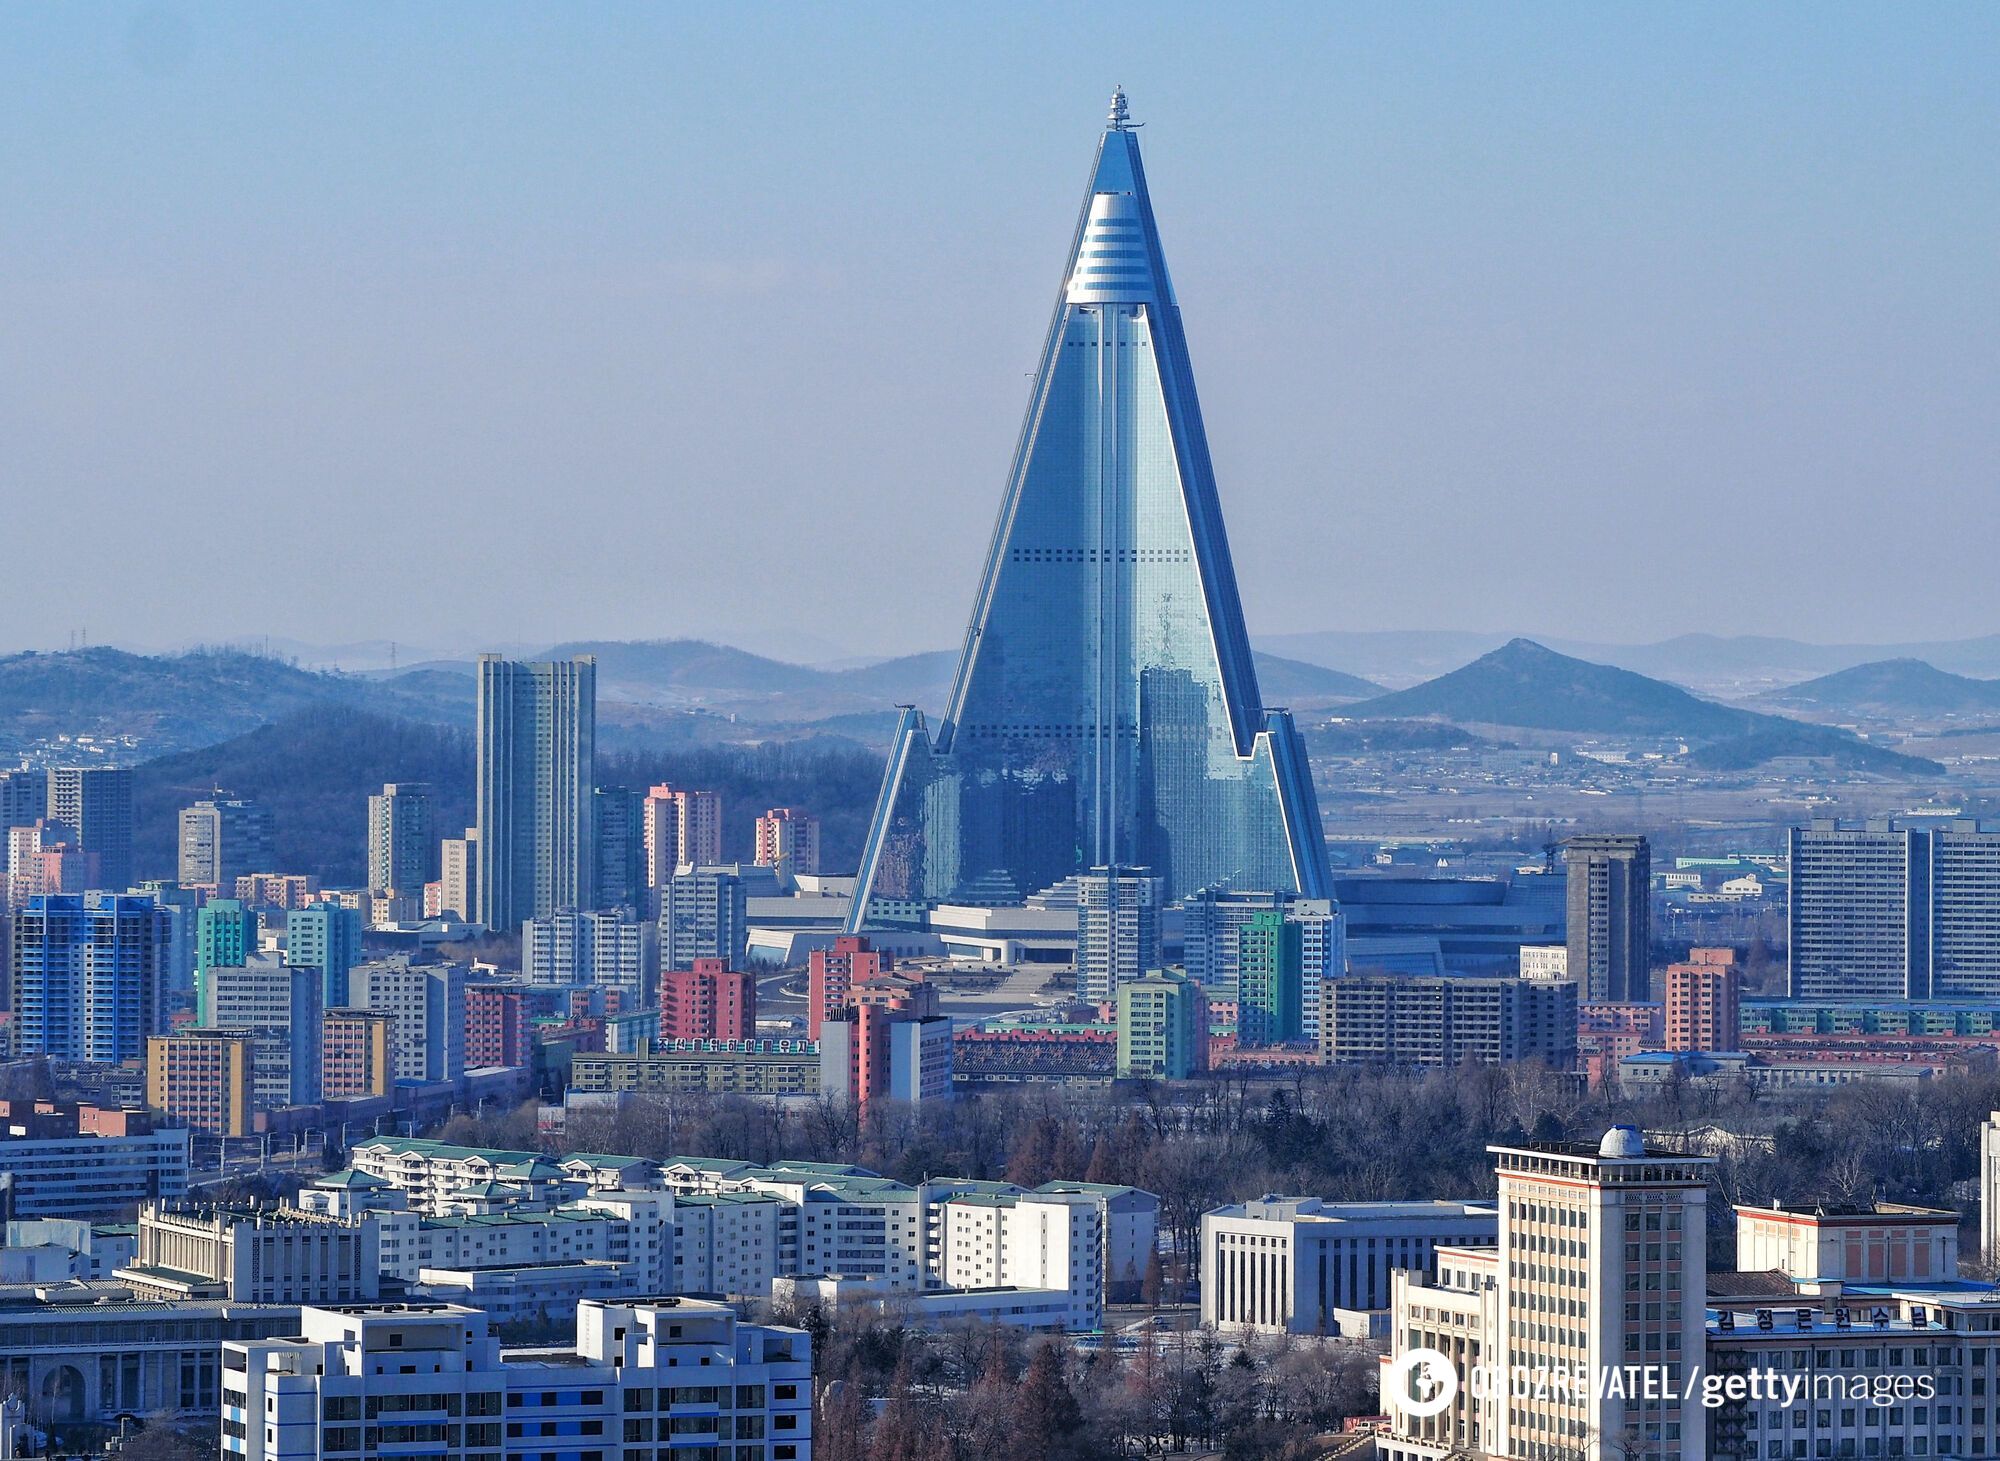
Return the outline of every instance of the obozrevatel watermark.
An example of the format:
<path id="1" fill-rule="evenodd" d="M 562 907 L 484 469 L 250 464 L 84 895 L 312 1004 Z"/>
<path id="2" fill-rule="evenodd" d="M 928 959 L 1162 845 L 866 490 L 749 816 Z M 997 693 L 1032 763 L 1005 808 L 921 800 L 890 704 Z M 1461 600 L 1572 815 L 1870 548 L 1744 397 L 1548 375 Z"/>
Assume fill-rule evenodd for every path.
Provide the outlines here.
<path id="1" fill-rule="evenodd" d="M 1934 1397 L 1936 1381 L 1931 1374 L 1837 1372 L 1805 1374 L 1768 1369 L 1712 1374 L 1697 1367 L 1678 1377 L 1672 1366 L 1648 1365 L 1575 1368 L 1478 1365 L 1462 1378 L 1448 1356 L 1434 1348 L 1405 1350 L 1385 1371 L 1381 1388 L 1385 1406 L 1412 1419 L 1435 1416 L 1449 1408 L 1463 1391 L 1475 1398 L 1499 1397 L 1541 1401 L 1678 1400 L 1712 1409 L 1731 1403 L 1768 1403 L 1785 1408 L 1812 1400 L 1843 1400 L 1884 1406 Z"/>

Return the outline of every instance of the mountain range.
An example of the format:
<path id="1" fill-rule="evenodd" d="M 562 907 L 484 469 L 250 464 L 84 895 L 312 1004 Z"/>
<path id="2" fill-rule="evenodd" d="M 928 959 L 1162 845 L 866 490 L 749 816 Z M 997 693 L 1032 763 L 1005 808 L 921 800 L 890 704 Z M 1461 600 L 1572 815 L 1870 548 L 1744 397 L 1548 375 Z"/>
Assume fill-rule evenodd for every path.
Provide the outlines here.
<path id="1" fill-rule="evenodd" d="M 1871 743 L 1847 731 L 1702 699 L 1679 687 L 1626 670 L 1571 657 L 1528 639 L 1516 638 L 1458 669 L 1418 685 L 1344 707 L 1340 716 L 1358 720 L 1434 719 L 1457 724 L 1504 726 L 1581 734 L 1651 737 L 1683 740 L 1691 746 L 1693 762 L 1718 769 L 1743 769 L 1784 755 L 1818 758 L 1849 769 L 1906 774 L 1939 774 L 1942 766 Z"/>

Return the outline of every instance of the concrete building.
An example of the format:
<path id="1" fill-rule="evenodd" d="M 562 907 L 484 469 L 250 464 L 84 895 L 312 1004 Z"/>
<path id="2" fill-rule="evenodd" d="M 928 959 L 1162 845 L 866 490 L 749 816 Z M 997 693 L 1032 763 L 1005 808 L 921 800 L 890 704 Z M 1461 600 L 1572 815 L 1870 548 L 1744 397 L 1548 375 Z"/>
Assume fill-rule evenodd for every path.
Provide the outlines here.
<path id="1" fill-rule="evenodd" d="M 429 786 L 419 782 L 385 783 L 380 793 L 369 796 L 367 861 L 369 889 L 404 898 L 419 893 L 430 877 L 434 843 Z"/>
<path id="2" fill-rule="evenodd" d="M 1431 945 L 1448 972 L 1490 974 L 1518 972 L 1519 952 L 1524 946 L 1553 944 L 1566 940 L 1565 879 L 1545 874 L 1518 872 L 1509 878 L 1417 876 L 1404 872 L 1357 872 L 1333 878 L 1333 899 L 1344 917 L 1347 937 L 1356 945 L 1351 962 L 1356 970 L 1374 970 L 1384 950 Z"/>
<path id="3" fill-rule="evenodd" d="M 719 958 L 731 969 L 745 968 L 748 934 L 746 885 L 734 866 L 687 866 L 671 873 L 659 888 L 660 912 L 658 930 L 660 969 L 690 969 L 697 958 Z"/>
<path id="4" fill-rule="evenodd" d="M 819 1092 L 838 1101 L 862 1108 L 883 1099 L 914 1103 L 951 1099 L 952 1020 L 939 1014 L 915 1014 L 888 1004 L 853 1005 L 838 1018 L 821 1022 Z"/>
<path id="5" fill-rule="evenodd" d="M 851 990 L 858 984 L 869 982 L 894 971 L 894 957 L 888 952 L 874 948 L 865 936 L 841 935 L 835 938 L 831 948 L 814 948 L 808 957 L 807 1035 L 817 1040 L 823 1020 L 836 1015 L 851 1003 Z"/>
<path id="6" fill-rule="evenodd" d="M 179 813 L 178 880 L 183 886 L 233 892 L 237 878 L 274 868 L 273 827 L 270 810 L 252 800 L 219 797 L 198 801 Z"/>
<path id="7" fill-rule="evenodd" d="M 527 992 L 519 986 L 502 983 L 468 984 L 465 993 L 465 1061 L 468 1069 L 498 1066 L 525 1066 L 533 1060 L 533 1048 Z"/>
<path id="8" fill-rule="evenodd" d="M 140 1297 L 172 1302 L 209 1298 L 258 1303 L 335 1304 L 372 1300 L 380 1294 L 379 1228 L 357 1218 L 343 1219 L 287 1207 L 245 1207 L 182 1202 L 150 1202 L 141 1207 L 134 1260 L 116 1276 Z"/>
<path id="9" fill-rule="evenodd" d="M 32 897 L 54 895 L 81 895 L 102 884 L 97 856 L 84 852 L 59 825 L 41 819 L 33 824 L 7 829 L 7 863 L 6 910 L 12 913 L 22 909 Z"/>
<path id="10" fill-rule="evenodd" d="M 1576 1060 L 1578 1031 L 1577 985 L 1570 983 L 1535 983 L 1511 976 L 1410 976 L 1356 973 L 1325 981 L 1319 1050 L 1322 1063 L 1451 1066 L 1470 1061 L 1488 1065 L 1538 1059 L 1557 1069 L 1569 1069 Z"/>
<path id="11" fill-rule="evenodd" d="M 1207 1001 L 1199 984 L 1178 972 L 1157 970 L 1117 986 L 1117 1075 L 1124 1079 L 1183 1080 L 1207 1068 L 1208 1022 Z"/>
<path id="12" fill-rule="evenodd" d="M 738 1040 L 662 1038 L 651 1052 L 625 1054 L 578 1052 L 572 1057 L 569 1089 L 579 1093 L 659 1094 L 693 1092 L 770 1097 L 815 1095 L 821 1087 L 821 1052 L 817 1041 L 779 1037 Z"/>
<path id="13" fill-rule="evenodd" d="M 596 853 L 594 799 L 596 662 L 592 657 L 556 662 L 519 663 L 486 653 L 478 660 L 477 765 L 476 921 L 491 929 L 508 929 L 561 908 L 593 908 Z"/>
<path id="14" fill-rule="evenodd" d="M 45 771 L 23 767 L 0 771 L 0 830 L 28 827 L 48 816 L 48 777 Z"/>
<path id="15" fill-rule="evenodd" d="M 1651 998 L 1651 869 L 1649 845 L 1644 837 L 1624 835 L 1574 837 L 1563 843 L 1566 872 L 1567 968 L 1586 999 L 1594 1001 L 1643 1001 Z"/>
<path id="16" fill-rule="evenodd" d="M 1726 948 L 1694 948 L 1687 962 L 1669 965 L 1665 974 L 1665 1047 L 1671 1051 L 1731 1052 L 1741 1048 L 1741 972 L 1734 962 L 1734 951 Z"/>
<path id="17" fill-rule="evenodd" d="M 777 1268 L 779 1222 L 788 1207 L 776 1195 L 758 1192 L 677 1194 L 673 1201 L 673 1292 L 757 1298 L 769 1297 Z"/>
<path id="18" fill-rule="evenodd" d="M 1011 1290 L 1063 1294 L 1068 1301 L 1055 1327 L 1080 1333 L 1102 1328 L 1104 1295 L 1102 1215 L 1094 1201 L 1082 1194 L 1033 1191 L 1003 1193 L 973 1192 L 956 1195 L 935 1204 L 934 1212 L 927 1217 L 933 1245 L 927 1265 L 930 1278 L 944 1289 L 967 1291 Z"/>
<path id="19" fill-rule="evenodd" d="M 1148 867 L 1096 866 L 1075 876 L 1078 917 L 1076 987 L 1078 998 L 1088 1003 L 1104 1003 L 1116 999 L 1119 984 L 1140 977 L 1160 964 L 1160 918 L 1164 884 Z"/>
<path id="20" fill-rule="evenodd" d="M 96 893 L 83 896 L 34 897 L 11 919 L 10 1002 L 14 1053 L 107 1064 L 136 1062 L 145 1056 L 147 1038 L 162 1028 L 170 930 L 168 917 L 148 896 Z"/>
<path id="21" fill-rule="evenodd" d="M 108 1110 L 87 1104 L 0 1100 L 0 1188 L 0 1209 L 10 1219 L 90 1219 L 115 1216 L 145 1200 L 178 1198 L 187 1190 L 191 1141 L 187 1128 L 156 1126 L 147 1112 Z"/>
<path id="22" fill-rule="evenodd" d="M 132 883 L 133 772 L 126 768 L 94 767 L 50 768 L 47 785 L 47 815 L 81 851 L 96 855 L 101 888 L 124 889 Z"/>
<path id="23" fill-rule="evenodd" d="M 207 970 L 223 966 L 242 966 L 259 953 L 259 922 L 255 911 L 240 900 L 232 898 L 210 898 L 198 908 L 195 927 L 195 982 L 197 1018 L 207 1023 L 205 990 Z"/>
<path id="24" fill-rule="evenodd" d="M 478 832 L 476 828 L 466 828 L 463 837 L 442 840 L 440 851 L 440 867 L 439 916 L 459 922 L 473 922 L 478 918 L 481 907 L 478 892 Z"/>
<path id="25" fill-rule="evenodd" d="M 1300 1039 L 1303 1031 L 1303 952 L 1301 927 L 1282 908 L 1253 911 L 1238 932 L 1239 945 L 1237 999 L 1239 1044 L 1245 1046 L 1274 1046 Z"/>
<path id="26" fill-rule="evenodd" d="M 659 988 L 659 1035 L 672 1039 L 750 1040 L 756 1036 L 756 981 L 750 973 L 729 970 L 721 959 L 697 958 L 689 969 L 662 971 Z"/>
<path id="27" fill-rule="evenodd" d="M 465 1071 L 465 966 L 457 963 L 420 964 L 401 957 L 360 964 L 350 973 L 350 991 L 355 1007 L 391 1015 L 392 1066 L 397 1080 L 440 1081 L 457 1080 Z"/>
<path id="28" fill-rule="evenodd" d="M 650 892 L 646 877 L 642 795 L 627 786 L 598 786 L 594 791 L 597 850 L 595 900 L 599 907 L 624 909 L 638 915 L 650 910 Z"/>
<path id="29" fill-rule="evenodd" d="M 801 875 L 812 876 L 820 873 L 820 825 L 818 819 L 798 807 L 769 808 L 755 823 L 754 860 L 758 865 L 775 868 L 787 882 Z"/>
<path id="30" fill-rule="evenodd" d="M 1431 1271 L 1439 1245 L 1488 1245 L 1497 1239 L 1498 1217 L 1493 1205 L 1461 1201 L 1323 1203 L 1319 1198 L 1268 1196 L 1206 1212 L 1201 1219 L 1201 1322 L 1206 1327 L 1315 1335 L 1342 1335 L 1341 1311 L 1382 1311 L 1391 1307 L 1393 1274 L 1398 1270 Z"/>
<path id="31" fill-rule="evenodd" d="M 728 1305 L 678 1297 L 625 1302 L 585 1298 L 577 1304 L 574 1348 L 504 1351 L 491 1336 L 486 1312 L 438 1301 L 303 1309 L 297 1337 L 225 1345 L 222 1456 L 243 1461 L 316 1461 L 344 1455 L 422 1455 L 444 1461 L 478 1461 L 482 1458 L 632 1454 L 660 1440 L 714 1455 L 723 1436 L 737 1461 L 811 1461 L 812 1401 L 811 1341 L 803 1331 L 742 1324 Z"/>
<path id="32" fill-rule="evenodd" d="M 146 1042 L 146 1104 L 169 1119 L 203 1133 L 226 1138 L 249 1136 L 255 1132 L 254 1055 L 251 1036 L 240 1031 L 191 1028 L 168 1035 L 151 1035 Z"/>
<path id="33" fill-rule="evenodd" d="M 1525 945 L 1520 949 L 1518 970 L 1521 977 L 1536 982 L 1562 982 L 1568 980 L 1568 950 L 1566 945 Z"/>
<path id="34" fill-rule="evenodd" d="M 1282 909 L 1286 900 L 1278 893 L 1210 888 L 1191 894 L 1182 901 L 1184 968 L 1215 999 L 1235 999 L 1237 991 L 1240 930 L 1257 910 Z"/>
<path id="35" fill-rule="evenodd" d="M 590 985 L 621 990 L 634 1001 L 642 999 L 646 988 L 646 926 L 623 909 L 595 913 L 561 909 L 525 921 L 522 926 L 522 970 L 527 982 L 538 984 Z"/>
<path id="36" fill-rule="evenodd" d="M 1345 914 L 1329 899 L 1292 898 L 1286 905 L 1286 919 L 1298 928 L 1300 944 L 1300 987 L 1301 1037 L 1316 1048 L 1318 1042 L 1324 978 L 1347 973 L 1348 961 Z"/>
<path id="37" fill-rule="evenodd" d="M 299 968 L 264 957 L 237 967 L 221 966 L 208 971 L 204 988 L 203 1025 L 250 1034 L 253 1046 L 254 1098 L 259 1109 L 317 1105 L 322 1098 L 323 976 L 318 968 Z"/>
<path id="38" fill-rule="evenodd" d="M 305 908 L 289 910 L 286 920 L 286 962 L 295 967 L 315 967 L 322 975 L 322 997 L 327 1008 L 342 1006 L 351 1003 L 350 973 L 362 957 L 362 916 L 358 910 L 325 901 Z"/>
<path id="39" fill-rule="evenodd" d="M 394 1015 L 385 1011 L 342 1008 L 325 1011 L 323 1027 L 321 1061 L 323 1099 L 330 1101 L 389 1095 L 396 1079 L 393 1045 Z"/>
<path id="40" fill-rule="evenodd" d="M 719 793 L 658 784 L 648 789 L 642 809 L 642 830 L 648 886 L 655 889 L 664 888 L 677 870 L 685 866 L 715 866 L 723 863 L 722 805 Z"/>

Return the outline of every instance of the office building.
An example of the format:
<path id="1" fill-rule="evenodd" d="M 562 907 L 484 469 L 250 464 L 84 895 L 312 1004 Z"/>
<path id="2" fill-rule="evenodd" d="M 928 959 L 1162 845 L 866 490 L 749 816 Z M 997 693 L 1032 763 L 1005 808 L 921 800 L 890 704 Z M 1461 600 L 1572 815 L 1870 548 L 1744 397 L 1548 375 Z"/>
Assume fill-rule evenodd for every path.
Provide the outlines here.
<path id="1" fill-rule="evenodd" d="M 1734 950 L 1726 948 L 1693 948 L 1688 961 L 1669 965 L 1665 973 L 1665 1049 L 1680 1052 L 1732 1052 L 1741 1048 L 1741 970 L 1735 965 Z"/>
<path id="2" fill-rule="evenodd" d="M 12 920 L 10 983 L 14 1053 L 109 1064 L 141 1060 L 148 1036 L 162 1029 L 169 930 L 167 915 L 147 896 L 102 894 L 34 897 Z"/>
<path id="3" fill-rule="evenodd" d="M 360 963 L 350 972 L 349 989 L 354 1006 L 393 1016 L 389 1034 L 395 1080 L 424 1081 L 456 1081 L 465 1071 L 465 966 L 457 963 L 418 964 L 405 957 Z"/>
<path id="4" fill-rule="evenodd" d="M 1498 1243 L 1439 1247 L 1435 1273 L 1401 1272 L 1392 1280 L 1392 1360 L 1418 1348 L 1438 1348 L 1464 1377 L 1480 1364 L 1492 1375 L 1580 1376 L 1575 1385 L 1546 1385 L 1518 1399 L 1505 1384 L 1470 1390 L 1439 1413 L 1416 1417 L 1385 1394 L 1391 1425 L 1377 1442 L 1384 1461 L 1439 1461 L 1452 1454 L 1609 1461 L 1641 1455 L 1699 1461 L 1708 1455 L 1707 1415 L 1692 1378 L 1706 1367 L 1706 1193 L 1711 1159 L 1648 1148 L 1637 1129 L 1621 1125 L 1595 1143 L 1550 1142 L 1488 1148 L 1498 1160 Z M 1610 1386 L 1599 1379 L 1628 1367 L 1641 1367 L 1649 1383 Z"/>
<path id="5" fill-rule="evenodd" d="M 867 938 L 855 935 L 836 936 L 832 948 L 814 948 L 808 956 L 807 1034 L 817 1040 L 822 1020 L 848 1006 L 854 986 L 894 971 L 894 958 L 889 952 L 875 949 Z"/>
<path id="6" fill-rule="evenodd" d="M 1541 873 L 1516 873 L 1509 878 L 1421 876 L 1391 872 L 1362 872 L 1334 877 L 1332 899 L 1342 912 L 1347 938 L 1380 949 L 1421 940 L 1435 945 L 1447 972 L 1485 974 L 1517 973 L 1523 947 L 1562 943 L 1567 936 L 1566 879 Z"/>
<path id="7" fill-rule="evenodd" d="M 1241 1046 L 1258 1047 L 1279 1045 L 1300 1039 L 1303 1032 L 1303 929 L 1284 909 L 1254 911 L 1239 931 L 1238 980 L 1238 1041 Z"/>
<path id="8" fill-rule="evenodd" d="M 750 1040 L 756 1033 L 756 981 L 750 973 L 729 970 L 720 959 L 697 958 L 690 969 L 662 971 L 659 987 L 659 1036 L 671 1039 Z"/>
<path id="9" fill-rule="evenodd" d="M 1346 1332 L 1342 1313 L 1361 1315 L 1389 1309 L 1396 1270 L 1430 1271 L 1439 1245 L 1490 1245 L 1497 1240 L 1498 1216 L 1493 1205 L 1465 1201 L 1327 1202 L 1317 1198 L 1271 1195 L 1205 1212 L 1201 1220 L 1201 1324 L 1218 1329 L 1333 1336 Z"/>
<path id="10" fill-rule="evenodd" d="M 539 984 L 588 985 L 623 990 L 633 1001 L 642 998 L 646 985 L 645 925 L 622 909 L 604 912 L 582 912 L 562 908 L 545 916 L 526 920 L 522 927 L 522 971 L 528 982 Z"/>
<path id="11" fill-rule="evenodd" d="M 176 1303 L 192 1299 L 223 1299 L 244 1303 L 345 1304 L 374 1300 L 381 1292 L 380 1226 L 288 1207 L 238 1207 L 181 1201 L 152 1201 L 140 1207 L 134 1258 L 118 1275 L 139 1297 Z"/>
<path id="12" fill-rule="evenodd" d="M 813 1393 L 810 1339 L 804 1331 L 742 1324 L 728 1305 L 683 1297 L 622 1302 L 587 1298 L 575 1304 L 575 1347 L 503 1352 L 483 1310 L 435 1301 L 303 1309 L 296 1338 L 225 1344 L 222 1450 L 227 1461 L 316 1461 L 342 1455 L 422 1455 L 441 1461 L 473 1461 L 501 1457 L 629 1457 L 653 1449 L 746 1461 L 810 1461 Z"/>
<path id="13" fill-rule="evenodd" d="M 47 819 L 60 825 L 67 840 L 84 852 L 96 855 L 101 888 L 124 889 L 132 883 L 133 772 L 121 767 L 50 768 L 47 785 Z"/>
<path id="14" fill-rule="evenodd" d="M 1649 845 L 1644 837 L 1611 835 L 1572 838 L 1565 842 L 1567 962 L 1570 977 L 1580 985 L 1583 998 L 1594 1001 L 1643 1001 L 1651 998 L 1651 874 Z"/>
<path id="15" fill-rule="evenodd" d="M 223 798 L 203 799 L 179 813 L 178 880 L 183 886 L 233 892 L 238 877 L 269 869 L 275 865 L 272 818 L 269 809 L 253 801 Z"/>
<path id="16" fill-rule="evenodd" d="M 1577 1057 L 1578 1017 L 1577 987 L 1572 983 L 1544 984 L 1507 976 L 1429 976 L 1349 974 L 1325 981 L 1319 1049 L 1322 1063 L 1450 1067 L 1469 1061 L 1486 1065 L 1538 1059 L 1558 1070 L 1570 1069 Z"/>
<path id="17" fill-rule="evenodd" d="M 839 1103 L 864 1109 L 875 1101 L 888 1100 L 913 1103 L 949 1100 L 952 1094 L 952 1021 L 947 1015 L 917 1013 L 890 1002 L 849 1007 L 839 1018 L 824 1019 L 818 1039 L 820 1062 L 819 1091 Z"/>
<path id="18" fill-rule="evenodd" d="M 322 1028 L 321 1071 L 323 1099 L 331 1101 L 387 1096 L 397 1079 L 392 1038 L 395 1021 L 391 1012 L 337 1007 L 326 1011 Z"/>
<path id="19" fill-rule="evenodd" d="M 186 1127 L 156 1126 L 148 1112 L 107 1109 L 86 1103 L 62 1104 L 46 1101 L 0 1100 L 0 1210 L 9 1219 L 110 1219 L 146 1199 L 179 1197 L 187 1188 L 191 1141 Z"/>
<path id="20" fill-rule="evenodd" d="M 291 910 L 287 915 L 285 961 L 294 967 L 313 967 L 321 972 L 324 1003 L 328 1009 L 348 1004 L 350 972 L 361 960 L 363 925 L 359 910 L 325 901 L 308 908 Z"/>
<path id="21" fill-rule="evenodd" d="M 1156 970 L 1117 986 L 1117 1076 L 1127 1079 L 1182 1080 L 1207 1069 L 1208 1023 L 1207 1001 L 1199 984 L 1178 972 Z"/>
<path id="22" fill-rule="evenodd" d="M 439 917 L 458 922 L 476 922 L 479 916 L 478 881 L 479 861 L 477 856 L 478 832 L 476 828 L 467 828 L 463 837 L 442 840 L 440 851 L 440 871 Z"/>
<path id="23" fill-rule="evenodd" d="M 642 831 L 648 887 L 663 888 L 679 867 L 695 865 L 717 865 L 723 862 L 722 805 L 719 793 L 656 784 L 647 791 L 642 810 Z"/>
<path id="24" fill-rule="evenodd" d="M 465 993 L 466 1028 L 465 1043 L 466 1068 L 525 1066 L 531 1062 L 533 1050 L 527 992 L 517 986 L 499 983 L 468 984 Z"/>
<path id="25" fill-rule="evenodd" d="M 774 868 L 787 881 L 802 875 L 813 876 L 820 873 L 820 822 L 800 808 L 771 808 L 756 820 L 754 839 L 754 861 L 759 865 Z"/>
<path id="26" fill-rule="evenodd" d="M 625 908 L 637 914 L 650 912 L 643 824 L 643 796 L 627 786 L 597 787 L 594 792 L 597 857 L 594 898 L 599 908 Z"/>
<path id="27" fill-rule="evenodd" d="M 323 979 L 320 969 L 295 967 L 274 959 L 258 958 L 236 967 L 220 966 L 207 972 L 203 988 L 202 1024 L 210 1027 L 247 1033 L 252 1037 L 253 1095 L 260 1110 L 318 1104 L 322 1098 L 321 1069 L 324 1006 Z"/>
<path id="28" fill-rule="evenodd" d="M 1117 986 L 1160 966 L 1160 912 L 1163 884 L 1145 867 L 1095 867 L 1075 878 L 1078 913 L 1076 984 L 1078 999 L 1098 1005 L 1116 999 Z"/>
<path id="29" fill-rule="evenodd" d="M 1172 901 L 1214 884 L 1327 894 L 1326 855 L 1307 757 L 1291 716 L 1261 702 L 1185 342 L 1132 130 L 1120 99 L 1102 141 L 952 691 L 935 739 L 921 712 L 906 708 L 893 738 L 884 784 L 863 852 L 850 932 L 938 903 L 1013 904 L 1088 867 L 1149 866 Z M 1103 442 L 1146 442 L 1145 448 L 1104 453 Z"/>
<path id="30" fill-rule="evenodd" d="M 478 661 L 477 768 L 476 921 L 491 929 L 508 929 L 561 908 L 594 908 L 594 879 L 597 850 L 594 825 L 595 659 L 522 663 L 486 653 Z"/>
<path id="31" fill-rule="evenodd" d="M 690 969 L 697 958 L 721 959 L 731 969 L 745 967 L 748 940 L 747 907 L 748 890 L 738 870 L 731 865 L 689 867 L 673 873 L 659 889 L 660 909 L 658 931 L 660 969 Z"/>
<path id="32" fill-rule="evenodd" d="M 403 897 L 418 893 L 429 879 L 434 846 L 429 787 L 424 782 L 385 783 L 380 793 L 369 796 L 367 864 L 369 889 Z"/>
<path id="33" fill-rule="evenodd" d="M 200 1133 L 228 1138 L 249 1136 L 255 1132 L 254 1055 L 251 1037 L 244 1031 L 194 1028 L 148 1038 L 145 1051 L 147 1107 Z"/>

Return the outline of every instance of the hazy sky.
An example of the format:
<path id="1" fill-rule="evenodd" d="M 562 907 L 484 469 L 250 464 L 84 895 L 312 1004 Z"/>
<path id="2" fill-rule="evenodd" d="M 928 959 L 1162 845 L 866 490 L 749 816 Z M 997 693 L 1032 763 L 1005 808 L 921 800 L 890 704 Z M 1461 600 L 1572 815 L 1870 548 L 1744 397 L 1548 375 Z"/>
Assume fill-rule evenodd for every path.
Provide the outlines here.
<path id="1" fill-rule="evenodd" d="M 0 647 L 233 636 L 390 637 L 431 645 L 702 635 L 760 647 L 899 652 L 958 640 L 1110 89 L 1128 89 L 1185 318 L 1252 632 L 1452 626 L 1639 640 L 1697 628 L 1869 640 L 2000 631 L 1992 558 L 2000 533 L 2000 6 L 1963 5 L 1139 5 L 13 5 L 0 12 Z"/>

